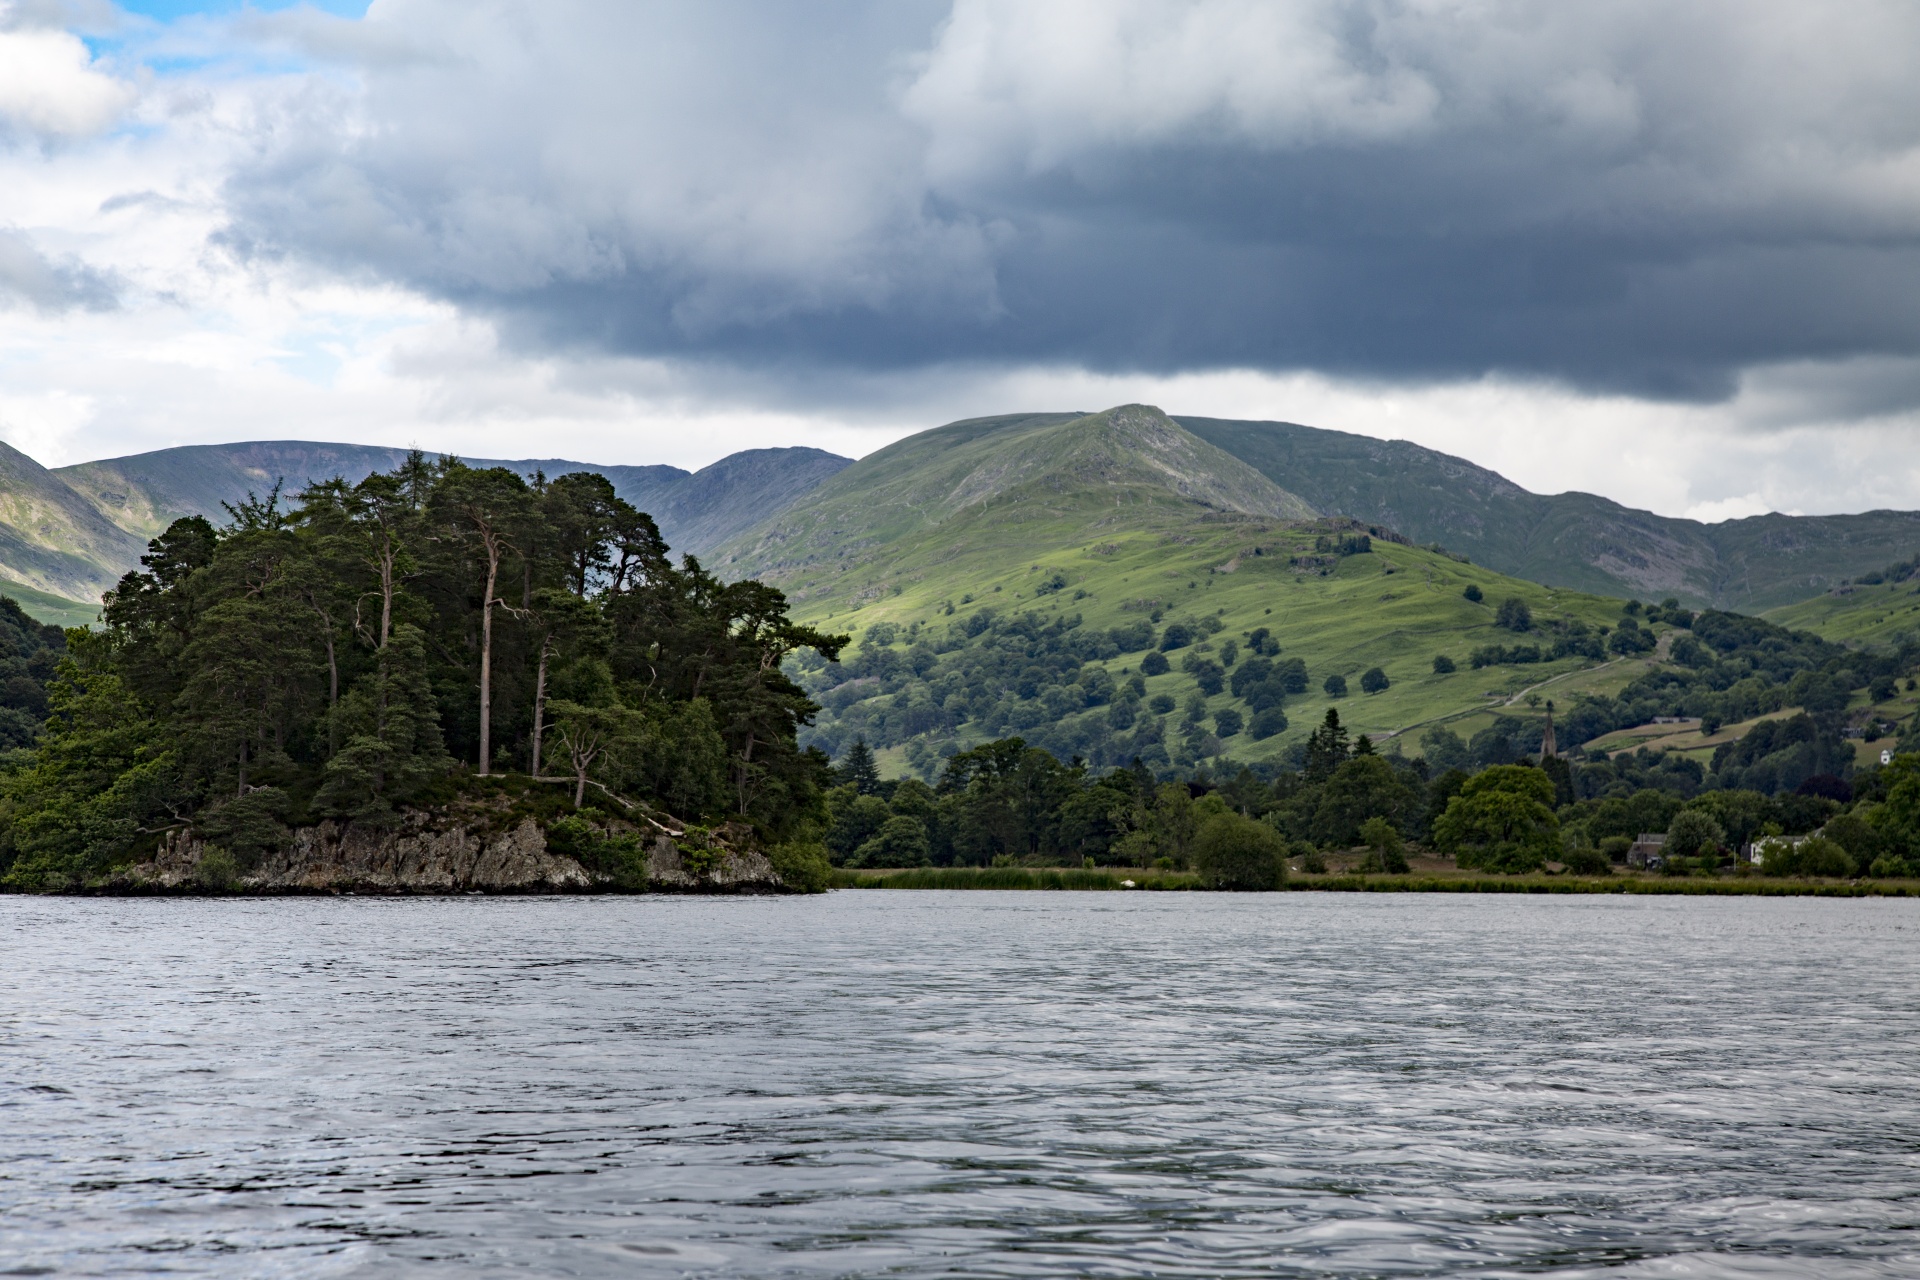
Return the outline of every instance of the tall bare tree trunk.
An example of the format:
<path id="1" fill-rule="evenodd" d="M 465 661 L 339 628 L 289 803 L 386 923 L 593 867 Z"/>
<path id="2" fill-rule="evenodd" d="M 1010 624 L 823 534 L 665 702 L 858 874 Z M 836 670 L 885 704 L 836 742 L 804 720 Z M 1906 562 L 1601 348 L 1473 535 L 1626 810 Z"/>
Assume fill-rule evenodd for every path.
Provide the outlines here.
<path id="1" fill-rule="evenodd" d="M 394 590 L 394 565 L 396 553 L 394 546 L 388 545 L 383 551 L 380 562 L 382 601 L 379 646 L 383 650 L 389 638 Z"/>
<path id="2" fill-rule="evenodd" d="M 751 759 L 755 742 L 755 733 L 749 730 L 741 763 L 739 777 L 739 813 L 744 816 L 747 811 L 748 790 Z"/>
<path id="3" fill-rule="evenodd" d="M 491 739 L 490 733 L 492 616 L 500 557 L 500 543 L 490 532 L 486 537 L 488 564 L 482 622 L 482 658 L 479 693 L 479 751 L 478 774 L 483 777 L 489 774 Z"/>
<path id="4" fill-rule="evenodd" d="M 539 656 L 534 700 L 532 734 L 532 760 L 531 775 L 537 778 L 541 776 L 543 762 L 542 757 L 544 698 L 551 646 L 551 633 L 542 642 Z"/>

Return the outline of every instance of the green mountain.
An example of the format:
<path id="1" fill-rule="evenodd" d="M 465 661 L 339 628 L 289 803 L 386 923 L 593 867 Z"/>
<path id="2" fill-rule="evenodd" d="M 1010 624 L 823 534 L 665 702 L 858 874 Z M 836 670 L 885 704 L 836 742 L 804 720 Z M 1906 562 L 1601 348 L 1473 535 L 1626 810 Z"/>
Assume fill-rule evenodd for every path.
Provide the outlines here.
<path id="1" fill-rule="evenodd" d="M 784 513 L 722 549 L 716 564 L 730 577 L 759 577 L 791 586 L 795 600 L 818 599 L 823 591 L 872 599 L 934 574 L 944 581 L 962 564 L 1003 567 L 1105 529 L 1159 529 L 1176 535 L 1194 521 L 1304 520 L 1317 514 L 1311 506 L 1147 406 L 1125 406 L 1094 415 L 1018 415 L 962 421 L 899 441 L 848 467 Z"/>
<path id="2" fill-rule="evenodd" d="M 1587 494 L 1536 495 L 1471 462 L 1412 445 L 1285 423 L 1161 417 L 1160 437 L 1111 434 L 1102 441 L 1054 444 L 1059 456 L 1031 454 L 1030 433 L 1082 419 L 1082 414 L 1032 413 L 968 420 L 923 433 L 874 454 L 850 473 L 848 459 L 810 448 L 749 450 L 693 472 L 667 466 L 601 466 L 562 459 L 468 460 L 552 475 L 589 468 L 606 474 L 622 497 L 653 514 L 673 547 L 710 559 L 724 547 L 732 573 L 852 559 L 870 567 L 875 583 L 911 569 L 888 541 L 960 517 L 955 532 L 1010 503 L 1039 521 L 1096 475 L 1120 503 L 1194 501 L 1208 520 L 1228 513 L 1344 517 L 1447 548 L 1503 574 L 1585 592 L 1760 612 L 1811 599 L 1920 548 L 1920 512 L 1883 511 L 1824 517 L 1763 516 L 1712 524 L 1660 516 Z M 0 451 L 0 586 L 76 604 L 23 603 L 47 620 L 68 620 L 135 563 L 147 540 L 181 515 L 223 516 L 222 507 L 284 480 L 290 492 L 334 474 L 354 478 L 398 464 L 400 448 L 290 441 L 180 447 L 48 470 L 13 450 Z M 995 555 L 1030 560 L 1014 528 L 994 518 Z"/>
<path id="3" fill-rule="evenodd" d="M 289 495 L 336 474 L 354 480 L 398 465 L 408 453 L 402 448 L 293 441 L 266 441 L 224 445 L 187 446 L 51 469 L 0 443 L 0 592 L 12 596 L 38 621 L 77 626 L 94 620 L 100 595 L 137 564 L 149 541 L 176 519 L 194 514 L 223 521 L 224 507 L 282 483 Z M 809 447 L 738 452 L 694 473 L 671 466 L 604 466 L 561 459 L 501 460 L 469 459 L 476 466 L 506 466 L 524 476 L 594 470 L 606 474 L 622 497 L 654 515 L 672 546 L 700 556 L 786 506 L 849 463 L 847 459 Z"/>
<path id="4" fill-rule="evenodd" d="M 1876 511 L 1853 515 L 1802 517 L 1771 514 L 1711 524 L 1639 511 L 1591 494 L 1537 495 L 1471 462 L 1400 441 L 1387 441 L 1286 423 L 1180 418 L 1181 424 L 1322 510 L 1392 527 L 1418 542 L 1436 542 L 1504 573 L 1586 591 L 1656 600 L 1672 596 L 1691 606 L 1758 612 L 1799 601 L 1920 549 L 1920 512 Z"/>
<path id="5" fill-rule="evenodd" d="M 290 495 L 312 483 L 341 475 L 356 481 L 373 472 L 395 468 L 408 453 L 401 448 L 292 441 L 265 441 L 223 445 L 186 446 L 58 468 L 54 473 L 112 523 L 144 543 L 182 515 L 224 516 L 222 503 L 237 503 L 251 493 L 263 494 L 279 480 Z M 739 452 L 694 473 L 672 466 L 607 466 L 555 458 L 518 460 L 466 459 L 473 466 L 503 466 L 529 478 L 537 471 L 553 476 L 590 469 L 606 475 L 622 498 L 653 514 L 672 546 L 702 554 L 772 513 L 847 464 L 848 460 L 815 448 L 780 448 Z"/>
<path id="6" fill-rule="evenodd" d="M 760 577 L 788 591 L 798 618 L 858 637 L 843 663 L 807 674 L 826 710 L 813 734 L 831 750 L 859 735 L 890 752 L 889 767 L 924 766 L 937 750 L 1015 732 L 1110 764 L 1164 743 L 1172 760 L 1226 751 L 1239 761 L 1278 757 L 1334 706 L 1355 730 L 1386 737 L 1444 721 L 1469 734 L 1529 688 L 1546 684 L 1548 697 L 1615 690 L 1646 670 L 1646 659 L 1601 660 L 1600 628 L 1618 624 L 1621 602 L 1521 581 L 1317 512 L 1306 502 L 1150 407 L 1134 405 L 1089 415 L 1022 415 L 965 421 L 903 440 L 848 467 L 786 512 L 725 547 L 713 563 L 728 577 Z M 1204 693 L 1205 662 L 1228 668 L 1227 644 L 1305 666 L 1285 700 L 1284 729 L 1255 724 L 1260 694 L 1226 685 Z M 1497 626 L 1498 606 L 1509 598 L 1527 604 L 1533 624 L 1526 634 Z M 1529 649 L 1528 662 L 1471 667 L 1472 652 L 1495 647 Z M 1146 645 L 1169 646 L 1169 670 L 1155 673 Z M 1360 682 L 1377 667 L 1388 687 L 1364 694 Z M 1456 672 L 1436 674 L 1437 654 L 1452 657 Z M 1076 691 L 1106 690 L 1092 710 Z M 1134 708 L 1116 723 L 1115 692 Z M 1344 695 L 1327 691 L 1330 676 L 1347 682 Z"/>
<path id="7" fill-rule="evenodd" d="M 96 600 L 145 549 L 145 540 L 115 525 L 56 475 L 15 449 L 0 443 L 0 590 L 5 590 L 42 621 L 59 621 L 36 611 L 38 598 L 52 597 L 71 602 Z"/>

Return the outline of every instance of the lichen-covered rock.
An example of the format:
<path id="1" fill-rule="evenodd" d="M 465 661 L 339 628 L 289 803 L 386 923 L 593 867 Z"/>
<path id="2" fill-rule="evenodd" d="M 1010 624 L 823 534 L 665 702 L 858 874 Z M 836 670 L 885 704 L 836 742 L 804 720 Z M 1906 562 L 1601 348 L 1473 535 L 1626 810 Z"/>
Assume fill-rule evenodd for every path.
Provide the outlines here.
<path id="1" fill-rule="evenodd" d="M 678 842 L 662 834 L 648 848 L 648 886 L 655 891 L 678 892 L 768 893 L 785 891 L 785 886 L 767 858 L 757 851 L 723 848 L 712 849 L 713 864 L 703 872 L 689 868 Z"/>
<path id="2" fill-rule="evenodd" d="M 529 818 L 506 832 L 490 832 L 483 826 L 455 825 L 437 829 L 426 814 L 413 813 L 392 828 L 370 828 L 332 822 L 295 830 L 289 849 L 269 855 L 234 881 L 234 889 L 255 892 L 548 892 L 589 890 L 596 881 L 576 860 L 549 852 L 541 828 Z M 152 861 L 129 868 L 122 879 L 126 888 L 179 889 L 199 886 L 207 845 L 191 835 L 177 834 L 163 844 Z"/>
<path id="3" fill-rule="evenodd" d="M 292 831 L 290 845 L 243 871 L 195 835 L 181 830 L 166 837 L 151 860 L 124 870 L 106 888 L 108 892 L 194 891 L 211 888 L 250 893 L 407 893 L 619 891 L 613 877 L 589 871 L 579 860 L 551 850 L 541 826 L 529 817 L 501 830 L 500 814 L 460 813 L 414 811 L 392 827 L 368 827 L 330 821 Z M 708 844 L 685 853 L 674 835 L 658 834 L 647 848 L 648 889 L 680 893 L 779 893 L 787 890 L 766 856 L 744 847 L 752 830 L 731 825 L 702 836 Z"/>

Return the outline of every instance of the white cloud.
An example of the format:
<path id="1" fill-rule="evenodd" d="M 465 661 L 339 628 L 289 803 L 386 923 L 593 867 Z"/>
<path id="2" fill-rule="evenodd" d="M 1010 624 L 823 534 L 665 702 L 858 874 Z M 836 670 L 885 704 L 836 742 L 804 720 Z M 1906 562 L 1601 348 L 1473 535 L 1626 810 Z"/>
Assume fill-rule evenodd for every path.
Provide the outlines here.
<path id="1" fill-rule="evenodd" d="M 1692 404 L 1572 390 L 1539 376 L 1396 366 L 1394 377 L 1253 367 L 1214 347 L 1186 373 L 1124 373 L 1128 361 L 1082 337 L 1163 296 L 1131 286 L 1136 262 L 1109 260 L 1062 235 L 1057 279 L 1007 268 L 1007 227 L 962 200 L 967 184 L 1063 166 L 1085 175 L 1123 152 L 1395 147 L 1525 110 L 1538 146 L 1598 154 L 1651 132 L 1669 140 L 1581 186 L 1526 192 L 1536 218 L 1558 199 L 1577 220 L 1634 222 L 1707 208 L 1727 223 L 1801 220 L 1898 244 L 1920 223 L 1911 92 L 1886 85 L 1902 44 L 1897 11 L 1867 3 L 1832 20 L 1796 75 L 1782 69 L 1804 20 L 1786 6 L 1763 6 L 1745 23 L 1712 2 L 1673 9 L 1667 44 L 1647 37 L 1654 8 L 1451 4 L 998 6 L 963 2 L 943 28 L 924 10 L 877 4 L 845 32 L 738 11 L 390 0 L 359 24 L 247 15 L 240 24 L 319 66 L 239 58 L 148 79 L 113 80 L 64 32 L 59 57 L 115 88 L 125 128 L 0 149 L 0 289 L 21 305 L 0 308 L 0 435 L 50 464 L 198 441 L 296 437 L 407 444 L 467 454 L 701 465 L 742 447 L 802 443 L 854 454 L 959 416 L 1149 401 L 1181 414 L 1280 419 L 1415 442 L 1467 457 L 1541 493 L 1580 489 L 1677 516 L 1920 506 L 1920 357 L 1883 330 L 1854 331 L 1841 311 L 1803 321 L 1828 349 L 1786 360 L 1739 361 L 1727 400 Z M 989 327 L 1045 286 L 1059 292 L 1058 329 L 1016 350 L 963 359 L 893 340 L 920 315 Z M 862 314 L 839 361 L 730 350 L 697 358 L 649 347 L 618 327 L 656 321 L 683 334 L 823 330 Z M 1158 314 L 1168 332 L 1210 324 L 1235 337 L 1234 289 L 1267 281 L 1206 278 L 1199 311 Z M 550 342 L 499 296 L 544 289 L 579 328 Z M 657 315 L 606 303 L 638 277 L 664 282 Z M 188 34 L 199 57 L 245 49 L 231 27 L 203 23 Z M 1704 41 L 1725 75 L 1694 88 L 1682 37 Z M 1430 236 L 1443 243 L 1462 209 L 1434 207 Z M 1893 306 L 1869 289 L 1851 300 L 1860 314 Z M 1182 363 L 1150 345 L 1139 363 L 1174 370 Z M 1524 286 L 1546 296 L 1561 283 L 1544 269 Z M 1878 271 L 1884 294 L 1905 289 L 1899 270 Z M 1046 224 L 1065 227 L 1084 210 L 1058 206 Z M 1706 346 L 1723 335 L 1684 316 Z M 1447 313 L 1420 322 L 1449 339 Z M 1676 156 L 1670 184 L 1648 176 Z"/>
<path id="2" fill-rule="evenodd" d="M 65 31 L 28 22 L 28 17 L 9 5 L 0 7 L 0 120 L 33 134 L 65 138 L 96 134 L 112 125 L 134 100 L 134 88 L 99 69 L 81 39 Z"/>

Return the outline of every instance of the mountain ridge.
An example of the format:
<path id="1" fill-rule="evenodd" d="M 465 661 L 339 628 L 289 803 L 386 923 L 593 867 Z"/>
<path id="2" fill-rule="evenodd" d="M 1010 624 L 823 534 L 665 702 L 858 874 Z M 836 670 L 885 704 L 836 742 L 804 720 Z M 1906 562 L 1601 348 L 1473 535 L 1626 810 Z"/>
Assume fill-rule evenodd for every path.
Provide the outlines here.
<path id="1" fill-rule="evenodd" d="M 1341 516 L 1440 545 L 1505 574 L 1587 592 L 1760 612 L 1794 606 L 1920 550 L 1920 512 L 1884 510 L 1829 516 L 1760 515 L 1714 524 L 1663 516 L 1584 492 L 1539 495 L 1476 463 L 1414 444 L 1288 423 L 1161 414 L 1193 439 L 1178 459 L 1145 437 L 1103 455 L 1082 457 L 1025 496 L 1043 506 L 1064 487 L 1158 469 L 1161 492 L 1199 497 L 1219 514 L 1238 508 L 1297 519 L 1310 512 Z M 96 601 L 170 520 L 191 513 L 222 519 L 221 504 L 263 492 L 281 477 L 293 493 L 312 480 L 391 468 L 408 452 L 400 447 L 264 440 L 222 445 L 191 445 L 49 469 L 0 444 L 0 587 L 34 594 L 40 613 L 78 616 L 47 600 Z M 742 450 L 694 472 L 666 465 L 601 465 L 561 459 L 468 460 L 530 475 L 592 469 L 606 475 L 622 497 L 653 514 L 673 548 L 710 560 L 723 549 L 744 567 L 741 551 L 758 536 L 778 533 L 788 512 L 856 464 L 816 448 Z M 960 420 L 897 441 L 861 459 L 854 483 L 874 485 L 878 508 L 852 511 L 874 540 L 913 526 L 913 520 L 881 520 L 890 504 L 903 516 L 1006 500 L 1022 477 L 981 453 L 939 487 L 882 494 L 896 460 L 986 450 L 1029 432 L 1096 415 L 1029 412 Z"/>
<path id="2" fill-rule="evenodd" d="M 1577 491 L 1554 495 L 1534 494 L 1486 467 L 1418 445 L 1287 423 L 1180 416 L 1175 420 L 1325 510 L 1393 528 L 1419 542 L 1436 542 L 1509 575 L 1595 593 L 1657 599 L 1671 595 L 1687 605 L 1759 612 L 1816 596 L 1849 578 L 1910 554 L 1920 543 L 1920 512 L 1885 510 L 1826 516 L 1758 515 L 1713 524 L 1631 508 L 1607 498 Z"/>
<path id="3" fill-rule="evenodd" d="M 865 568 L 872 580 L 861 591 L 881 590 L 913 557 L 912 540 L 939 533 L 955 545 L 954 556 L 986 537 L 997 553 L 1021 560 L 1017 530 L 1065 522 L 1089 535 L 1121 508 L 1141 527 L 1190 523 L 1196 507 L 1221 518 L 1296 521 L 1316 517 L 1315 508 L 1184 429 L 1152 406 L 1127 405 L 1087 415 L 1036 414 L 965 420 L 895 442 L 853 464 L 788 509 L 718 550 L 716 562 L 729 576 L 760 576 L 805 600 L 827 569 Z"/>

